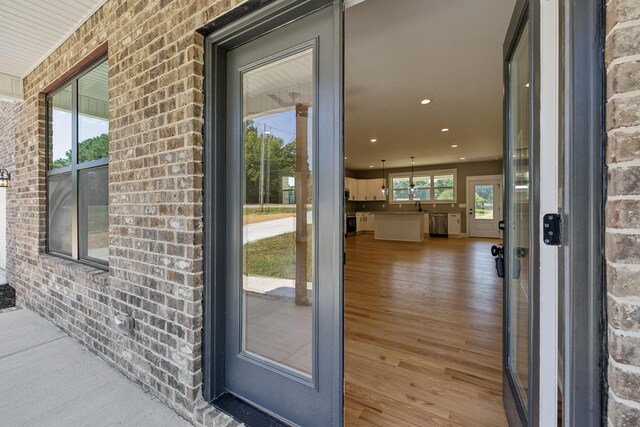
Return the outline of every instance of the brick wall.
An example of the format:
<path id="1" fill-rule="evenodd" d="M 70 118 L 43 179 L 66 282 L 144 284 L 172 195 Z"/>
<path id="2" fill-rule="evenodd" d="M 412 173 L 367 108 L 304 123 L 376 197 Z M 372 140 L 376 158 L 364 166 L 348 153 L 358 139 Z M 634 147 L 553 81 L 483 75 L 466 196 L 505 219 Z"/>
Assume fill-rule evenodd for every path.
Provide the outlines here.
<path id="1" fill-rule="evenodd" d="M 14 168 L 14 162 L 16 142 L 16 122 L 22 111 L 22 104 L 18 102 L 0 100 L 0 168 L 7 169 L 13 176 Z M 0 244 L 6 245 L 6 270 L 8 283 L 14 285 L 15 257 L 15 240 L 16 236 L 15 217 L 15 186 L 11 182 L 8 188 L 0 190 L 6 192 L 6 242 L 0 242 Z"/>
<path id="2" fill-rule="evenodd" d="M 203 40 L 197 29 L 242 1 L 238 0 L 110 0 L 24 79 L 24 110 L 17 127 L 16 175 L 13 183 L 17 196 L 16 281 L 17 305 L 30 307 L 52 321 L 141 386 L 193 422 L 220 425 L 235 424 L 230 418 L 216 411 L 203 401 L 201 394 L 202 373 L 201 352 L 203 273 L 202 246 L 202 184 Z M 109 165 L 110 267 L 106 272 L 45 254 L 46 199 L 45 192 L 44 89 L 108 41 L 110 146 Z M 117 313 L 129 313 L 135 318 L 135 330 L 129 335 L 122 335 L 115 329 L 113 319 Z"/>
<path id="3" fill-rule="evenodd" d="M 607 129 L 608 133 L 607 164 L 609 169 L 608 194 L 606 209 L 606 244 L 609 332 L 609 398 L 608 417 L 611 426 L 640 426 L 640 5 L 637 0 L 611 0 L 607 6 L 607 35 L 605 53 L 607 72 Z"/>

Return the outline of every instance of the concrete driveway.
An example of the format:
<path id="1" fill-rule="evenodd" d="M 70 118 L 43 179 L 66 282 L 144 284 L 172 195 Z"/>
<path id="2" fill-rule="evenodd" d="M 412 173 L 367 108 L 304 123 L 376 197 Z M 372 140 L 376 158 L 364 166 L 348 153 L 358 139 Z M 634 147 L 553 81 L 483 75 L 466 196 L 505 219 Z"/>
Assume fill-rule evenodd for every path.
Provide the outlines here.
<path id="1" fill-rule="evenodd" d="M 27 309 L 0 312 L 0 425 L 5 427 L 22 426 L 71 427 L 82 426 L 191 427 L 189 423 L 152 396 L 141 389 L 103 361 L 37 314 Z"/>

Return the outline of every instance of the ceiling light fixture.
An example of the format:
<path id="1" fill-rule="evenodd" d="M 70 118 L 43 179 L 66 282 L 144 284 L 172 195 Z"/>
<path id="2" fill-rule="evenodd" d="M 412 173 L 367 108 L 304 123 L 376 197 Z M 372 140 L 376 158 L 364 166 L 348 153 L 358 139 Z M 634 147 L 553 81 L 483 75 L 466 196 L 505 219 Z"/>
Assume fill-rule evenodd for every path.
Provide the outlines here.
<path id="1" fill-rule="evenodd" d="M 431 101 L 430 99 L 424 99 L 421 101 L 419 102 L 423 105 L 426 105 L 432 102 Z"/>
<path id="2" fill-rule="evenodd" d="M 447 132 L 450 130 L 447 128 L 442 128 L 441 131 L 443 132 Z"/>
<path id="3" fill-rule="evenodd" d="M 459 146 L 456 144 L 451 145 L 452 148 L 456 148 Z"/>
<path id="4" fill-rule="evenodd" d="M 464 160 L 467 158 L 465 157 L 461 157 L 460 160 Z"/>
<path id="5" fill-rule="evenodd" d="M 527 88 L 531 87 L 530 86 L 530 83 L 526 83 L 524 86 Z"/>
<path id="6" fill-rule="evenodd" d="M 413 195 L 416 193 L 416 189 L 415 187 L 413 178 L 414 172 L 415 157 L 413 156 L 411 156 L 411 173 L 409 190 L 412 195 Z"/>
<path id="7" fill-rule="evenodd" d="M 369 165 L 369 168 L 373 168 L 373 165 Z"/>
<path id="8" fill-rule="evenodd" d="M 377 139 L 375 138 L 371 139 L 370 141 L 373 143 L 377 142 Z"/>
<path id="9" fill-rule="evenodd" d="M 381 160 L 382 164 L 382 181 L 381 192 L 385 197 L 388 193 L 388 189 L 385 184 L 385 160 Z"/>

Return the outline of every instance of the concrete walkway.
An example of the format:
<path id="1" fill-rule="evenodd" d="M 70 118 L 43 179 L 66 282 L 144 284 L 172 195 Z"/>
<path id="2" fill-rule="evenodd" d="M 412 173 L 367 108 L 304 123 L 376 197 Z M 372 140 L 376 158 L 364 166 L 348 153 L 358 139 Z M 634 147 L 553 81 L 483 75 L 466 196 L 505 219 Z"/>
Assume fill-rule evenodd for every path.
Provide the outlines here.
<path id="1" fill-rule="evenodd" d="M 189 423 L 159 401 L 141 389 L 103 361 L 37 314 L 27 309 L 0 312 L 0 425 L 7 427 L 20 426 L 74 427 L 82 426 L 191 427 Z"/>
<path id="2" fill-rule="evenodd" d="M 243 244 L 244 244 L 271 237 L 292 232 L 294 232 L 296 228 L 296 220 L 295 215 L 291 217 L 283 218 L 268 221 L 245 225 L 243 227 Z M 307 223 L 312 224 L 313 215 L 310 210 L 307 214 Z"/>

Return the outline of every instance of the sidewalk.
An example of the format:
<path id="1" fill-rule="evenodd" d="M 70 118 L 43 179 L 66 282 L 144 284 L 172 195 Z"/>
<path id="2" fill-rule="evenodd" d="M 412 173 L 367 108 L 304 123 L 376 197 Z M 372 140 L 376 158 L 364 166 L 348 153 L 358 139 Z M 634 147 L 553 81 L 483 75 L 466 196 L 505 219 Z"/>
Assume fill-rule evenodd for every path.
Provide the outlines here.
<path id="1" fill-rule="evenodd" d="M 127 379 L 121 374 L 37 314 L 27 309 L 0 312 L 0 426 L 20 426 L 74 427 L 81 426 L 191 427 L 190 423 L 183 419 L 162 403 Z"/>

